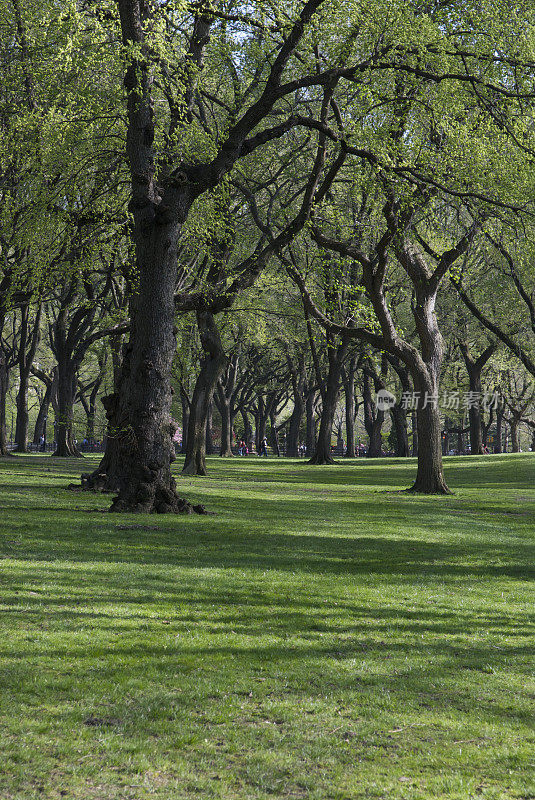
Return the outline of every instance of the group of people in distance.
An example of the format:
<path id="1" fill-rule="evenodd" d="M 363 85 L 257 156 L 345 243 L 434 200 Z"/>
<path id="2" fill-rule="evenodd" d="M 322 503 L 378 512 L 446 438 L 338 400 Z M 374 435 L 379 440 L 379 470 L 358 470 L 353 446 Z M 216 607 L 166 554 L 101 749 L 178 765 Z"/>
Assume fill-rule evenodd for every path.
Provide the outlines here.
<path id="1" fill-rule="evenodd" d="M 254 452 L 254 445 L 252 442 L 250 449 L 247 445 L 246 441 L 242 439 L 239 441 L 238 450 L 238 455 L 245 456 L 249 454 Z M 261 441 L 259 450 L 258 455 L 268 457 L 267 446 L 267 440 L 265 436 Z"/>

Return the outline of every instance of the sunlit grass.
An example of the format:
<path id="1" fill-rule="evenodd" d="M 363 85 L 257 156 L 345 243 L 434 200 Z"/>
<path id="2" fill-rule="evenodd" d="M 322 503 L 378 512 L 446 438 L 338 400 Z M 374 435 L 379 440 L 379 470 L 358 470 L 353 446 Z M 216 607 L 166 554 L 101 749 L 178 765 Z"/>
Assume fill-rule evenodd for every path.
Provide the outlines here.
<path id="1" fill-rule="evenodd" d="M 80 463 L 33 456 L 0 460 L 1 643 L 0 798 L 130 798 L 240 798 L 344 798 L 535 798 L 534 668 L 535 455 L 447 459 L 448 481 L 456 493 L 447 497 L 414 497 L 399 493 L 414 477 L 414 461 L 343 461 L 333 467 L 312 467 L 294 460 L 210 459 L 210 478 L 178 480 L 185 497 L 206 503 L 213 517 L 107 515 L 109 497 L 67 492 L 64 487 L 82 470 Z"/>

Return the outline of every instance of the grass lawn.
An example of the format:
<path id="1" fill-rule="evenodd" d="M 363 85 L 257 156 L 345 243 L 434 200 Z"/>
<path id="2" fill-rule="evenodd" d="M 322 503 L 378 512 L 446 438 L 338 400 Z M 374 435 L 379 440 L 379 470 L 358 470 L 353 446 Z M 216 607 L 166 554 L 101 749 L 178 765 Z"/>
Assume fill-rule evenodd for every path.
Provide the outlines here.
<path id="1" fill-rule="evenodd" d="M 209 459 L 210 478 L 180 480 L 183 494 L 217 513 L 207 517 L 108 515 L 109 497 L 66 492 L 64 486 L 91 463 L 37 456 L 0 460 L 0 568 L 1 574 L 0 707 L 0 798 L 127 800 L 308 798 L 312 799 L 535 798 L 535 651 L 533 602 L 535 565 L 535 453 L 506 456 L 447 458 L 447 474 L 453 497 L 414 497 L 395 491 L 411 483 L 413 460 L 343 461 L 334 467 L 312 467 L 294 460 Z"/>

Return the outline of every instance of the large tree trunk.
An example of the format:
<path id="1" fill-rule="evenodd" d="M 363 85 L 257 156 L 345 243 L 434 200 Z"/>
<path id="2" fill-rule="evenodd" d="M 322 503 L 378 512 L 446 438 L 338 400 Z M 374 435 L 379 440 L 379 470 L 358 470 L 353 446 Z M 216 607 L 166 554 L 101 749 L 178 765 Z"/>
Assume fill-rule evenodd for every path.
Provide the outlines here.
<path id="1" fill-rule="evenodd" d="M 209 312 L 197 312 L 197 319 L 202 347 L 206 355 L 203 362 L 195 387 L 191 403 L 185 459 L 182 474 L 206 476 L 206 429 L 208 412 L 217 383 L 227 365 L 227 359 L 224 353 L 219 334 L 213 315 Z"/>
<path id="2" fill-rule="evenodd" d="M 409 491 L 430 494 L 448 494 L 449 490 L 444 478 L 442 456 L 442 427 L 438 403 L 439 379 L 443 350 L 442 338 L 434 314 L 434 296 L 429 296 L 419 301 L 415 315 L 423 345 L 422 349 L 425 355 L 425 362 L 416 354 L 410 358 L 409 366 L 414 386 L 419 398 L 417 410 L 418 451 L 417 474 L 413 485 Z"/>
<path id="3" fill-rule="evenodd" d="M 155 211 L 144 196 L 139 198 L 140 208 L 135 208 L 136 229 L 135 234 L 137 263 L 139 275 L 139 288 L 131 303 L 131 323 L 130 336 L 122 366 L 122 374 L 115 413 L 114 460 L 119 468 L 115 478 L 119 491 L 110 510 L 152 513 L 187 512 L 192 510 L 188 503 L 177 496 L 175 481 L 171 474 L 171 464 L 175 457 L 173 441 L 174 427 L 171 421 L 171 369 L 176 347 L 174 328 L 174 296 L 179 223 L 155 224 Z M 134 199 L 137 193 L 134 185 Z"/>
<path id="4" fill-rule="evenodd" d="M 419 446 L 417 475 L 415 481 L 410 491 L 431 494 L 448 494 L 449 490 L 444 480 L 442 464 L 441 435 L 441 424 L 440 415 L 437 405 L 428 403 L 427 407 L 418 409 L 417 422 Z"/>
<path id="5" fill-rule="evenodd" d="M 75 443 L 73 430 L 74 416 L 74 405 L 76 394 L 76 368 L 71 359 L 60 356 L 58 360 L 58 409 L 56 417 L 56 449 L 52 455 L 56 457 L 81 457 L 81 453 Z"/>
<path id="6" fill-rule="evenodd" d="M 115 418 L 117 429 L 114 446 L 120 470 L 118 476 L 119 492 L 110 510 L 150 513 L 188 513 L 196 509 L 177 495 L 175 481 L 171 473 L 171 465 L 175 457 L 173 437 L 175 429 L 171 419 L 172 392 L 171 375 L 176 348 L 175 323 L 175 294 L 179 237 L 182 226 L 197 195 L 186 177 L 181 173 L 172 180 L 164 180 L 163 174 L 156 180 L 157 170 L 153 145 L 155 132 L 152 87 L 154 76 L 146 60 L 147 52 L 142 23 L 139 18 L 139 6 L 119 1 L 119 11 L 124 45 L 136 43 L 139 47 L 127 67 L 124 82 L 127 93 L 128 126 L 126 148 L 131 177 L 131 202 L 138 285 L 130 304 L 131 318 L 130 335 L 123 362 Z"/>

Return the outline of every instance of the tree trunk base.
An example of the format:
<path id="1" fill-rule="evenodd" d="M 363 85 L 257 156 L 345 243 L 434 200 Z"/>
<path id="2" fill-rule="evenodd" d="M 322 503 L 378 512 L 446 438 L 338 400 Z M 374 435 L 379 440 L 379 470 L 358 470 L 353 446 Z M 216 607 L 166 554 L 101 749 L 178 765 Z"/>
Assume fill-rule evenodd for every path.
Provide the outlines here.
<path id="1" fill-rule="evenodd" d="M 195 461 L 191 461 L 183 467 L 181 474 L 184 476 L 203 477 L 207 477 L 207 470 L 205 465 L 198 465 Z"/>
<path id="2" fill-rule="evenodd" d="M 193 505 L 184 499 L 179 497 L 174 489 L 158 483 L 153 485 L 140 483 L 136 488 L 128 491 L 116 497 L 113 501 L 109 511 L 114 512 L 172 514 L 204 514 L 208 513 L 203 505 Z"/>
<path id="3" fill-rule="evenodd" d="M 119 489 L 118 481 L 104 472 L 102 472 L 97 469 L 92 473 L 85 473 L 81 475 L 81 484 L 75 487 L 84 491 L 90 491 L 96 493 L 116 493 Z"/>
<path id="4" fill-rule="evenodd" d="M 416 480 L 414 484 L 404 492 L 414 494 L 441 495 L 449 495 L 453 494 L 446 484 L 443 480 L 438 480 L 429 482 L 425 481 Z"/>
<path id="5" fill-rule="evenodd" d="M 57 448 L 51 455 L 51 457 L 74 458 L 84 458 L 83 454 L 77 448 L 70 450 L 72 449 Z"/>
<path id="6" fill-rule="evenodd" d="M 315 454 L 309 459 L 307 463 L 311 465 L 335 465 L 336 463 L 332 456 L 319 453 L 320 454 Z"/>

